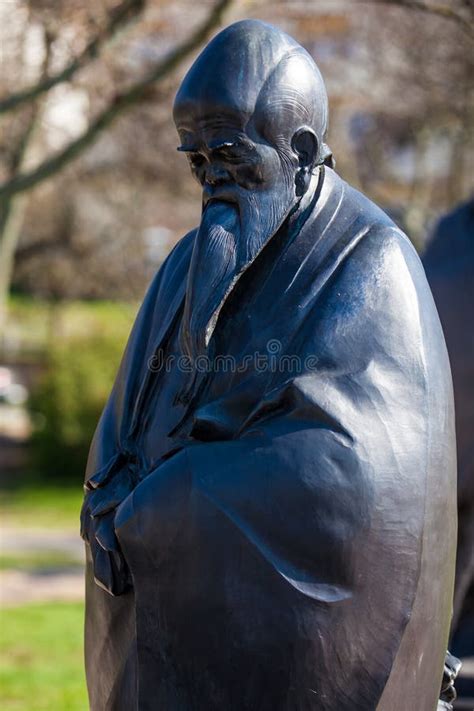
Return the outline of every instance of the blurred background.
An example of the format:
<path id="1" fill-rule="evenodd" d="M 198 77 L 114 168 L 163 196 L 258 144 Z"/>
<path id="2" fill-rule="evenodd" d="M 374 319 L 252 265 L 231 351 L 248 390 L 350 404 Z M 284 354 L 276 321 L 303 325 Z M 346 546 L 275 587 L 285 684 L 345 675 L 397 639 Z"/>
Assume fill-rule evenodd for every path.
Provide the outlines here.
<path id="1" fill-rule="evenodd" d="M 173 98 L 182 77 L 205 41 L 225 23 L 249 16 L 266 20 L 288 31 L 314 56 L 325 78 L 330 99 L 330 143 L 341 176 L 382 206 L 409 235 L 425 261 L 447 334 L 453 366 L 462 441 L 460 455 L 462 553 L 457 587 L 454 648 L 465 660 L 458 708 L 473 708 L 474 648 L 473 597 L 473 409 L 474 403 L 472 310 L 474 274 L 473 193 L 474 125 L 474 4 L 472 0 L 200 0 L 1 0 L 0 7 L 0 479 L 1 708 L 5 711 L 82 711 L 87 708 L 82 658 L 83 591 L 82 572 L 83 550 L 77 533 L 82 481 L 88 447 L 138 307 L 151 278 L 175 242 L 200 220 L 200 190 L 190 177 L 185 158 L 176 153 L 177 141 L 171 115 Z"/>

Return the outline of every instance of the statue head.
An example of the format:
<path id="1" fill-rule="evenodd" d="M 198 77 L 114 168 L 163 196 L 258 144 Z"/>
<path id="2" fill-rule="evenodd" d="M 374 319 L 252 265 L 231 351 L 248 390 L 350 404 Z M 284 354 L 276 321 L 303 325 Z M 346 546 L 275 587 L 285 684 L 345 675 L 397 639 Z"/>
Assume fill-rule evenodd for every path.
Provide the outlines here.
<path id="1" fill-rule="evenodd" d="M 312 177 L 319 166 L 329 159 L 330 153 L 323 140 L 327 129 L 328 101 L 322 77 L 312 58 L 298 43 L 280 30 L 260 21 L 244 20 L 227 27 L 210 42 L 196 60 L 182 82 L 174 103 L 174 118 L 181 142 L 178 150 L 186 152 L 193 175 L 203 187 L 203 214 L 188 284 L 188 329 L 201 331 L 203 346 L 207 346 L 224 299 L 239 276 L 298 206 L 313 184 Z M 206 263 L 206 284 L 197 279 L 196 272 Z"/>
<path id="2" fill-rule="evenodd" d="M 204 203 L 216 193 L 225 192 L 234 186 L 251 191 L 265 191 L 284 177 L 292 180 L 294 203 L 308 189 L 310 171 L 328 158 L 328 150 L 323 141 L 327 130 L 328 100 L 322 77 L 313 59 L 298 43 L 280 30 L 258 20 L 245 20 L 231 25 L 216 36 L 198 57 L 183 80 L 174 104 L 174 118 L 181 141 L 179 149 L 187 153 L 193 174 L 204 188 Z"/>

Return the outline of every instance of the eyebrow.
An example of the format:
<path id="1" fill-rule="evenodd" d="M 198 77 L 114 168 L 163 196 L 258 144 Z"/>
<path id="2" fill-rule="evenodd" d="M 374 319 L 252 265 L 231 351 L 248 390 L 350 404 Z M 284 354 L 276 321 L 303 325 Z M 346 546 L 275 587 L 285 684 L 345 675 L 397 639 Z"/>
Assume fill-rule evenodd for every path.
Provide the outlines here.
<path id="1" fill-rule="evenodd" d="M 229 148 L 238 146 L 242 145 L 242 141 L 219 141 L 214 143 L 211 143 L 209 147 L 211 151 L 215 151 L 220 150 L 224 148 Z M 177 147 L 177 151 L 182 152 L 198 152 L 198 147 L 191 145 L 189 146 L 185 145 L 181 145 Z"/>
<path id="2" fill-rule="evenodd" d="M 177 151 L 182 152 L 197 152 L 198 150 L 199 149 L 195 146 L 191 146 L 181 145 L 177 147 Z"/>
<path id="3" fill-rule="evenodd" d="M 241 144 L 240 143 L 239 141 L 217 141 L 212 143 L 209 146 L 212 151 L 219 150 L 223 148 L 227 148 L 234 147 Z"/>

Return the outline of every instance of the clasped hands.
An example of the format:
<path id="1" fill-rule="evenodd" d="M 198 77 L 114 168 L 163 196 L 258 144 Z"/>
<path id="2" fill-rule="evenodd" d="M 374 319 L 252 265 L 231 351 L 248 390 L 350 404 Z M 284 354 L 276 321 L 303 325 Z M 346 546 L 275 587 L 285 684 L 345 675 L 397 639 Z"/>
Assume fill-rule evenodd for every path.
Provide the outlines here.
<path id="1" fill-rule="evenodd" d="M 147 548 L 147 535 L 156 540 L 153 532 L 159 533 L 161 540 L 171 538 L 179 525 L 180 517 L 179 502 L 188 496 L 189 488 L 186 484 L 190 475 L 186 450 L 180 450 L 153 470 L 141 481 L 137 480 L 132 467 L 126 463 L 112 473 L 98 474 L 87 481 L 85 498 L 81 513 L 81 536 L 89 544 L 94 568 L 94 577 L 97 584 L 113 596 L 124 594 L 132 588 L 132 573 L 130 565 L 130 551 L 138 551 L 138 555 L 153 560 L 157 552 Z"/>

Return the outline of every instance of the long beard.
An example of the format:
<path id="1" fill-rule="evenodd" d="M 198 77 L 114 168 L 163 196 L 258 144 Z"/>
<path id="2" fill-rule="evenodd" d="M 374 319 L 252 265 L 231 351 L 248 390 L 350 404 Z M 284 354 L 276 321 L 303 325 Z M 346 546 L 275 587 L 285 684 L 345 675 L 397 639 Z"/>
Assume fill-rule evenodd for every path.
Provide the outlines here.
<path id="1" fill-rule="evenodd" d="M 277 231 L 289 213 L 294 202 L 294 194 L 290 181 L 276 190 L 256 194 L 245 191 L 237 191 L 237 203 L 210 200 L 204 210 L 199 230 L 196 237 L 188 275 L 185 303 L 180 332 L 180 344 L 183 354 L 189 357 L 192 364 L 197 357 L 208 354 L 208 347 L 216 326 L 221 309 L 239 278 L 255 259 L 269 240 Z M 194 386 L 195 372 L 185 387 L 185 393 L 178 399 L 188 399 Z"/>
<path id="2" fill-rule="evenodd" d="M 238 248 L 240 233 L 240 223 L 237 208 L 227 202 L 210 202 L 204 212 L 200 227 L 195 240 L 188 277 L 184 310 L 180 333 L 181 347 L 185 355 L 194 358 L 205 353 L 227 293 L 232 288 L 237 270 Z"/>

